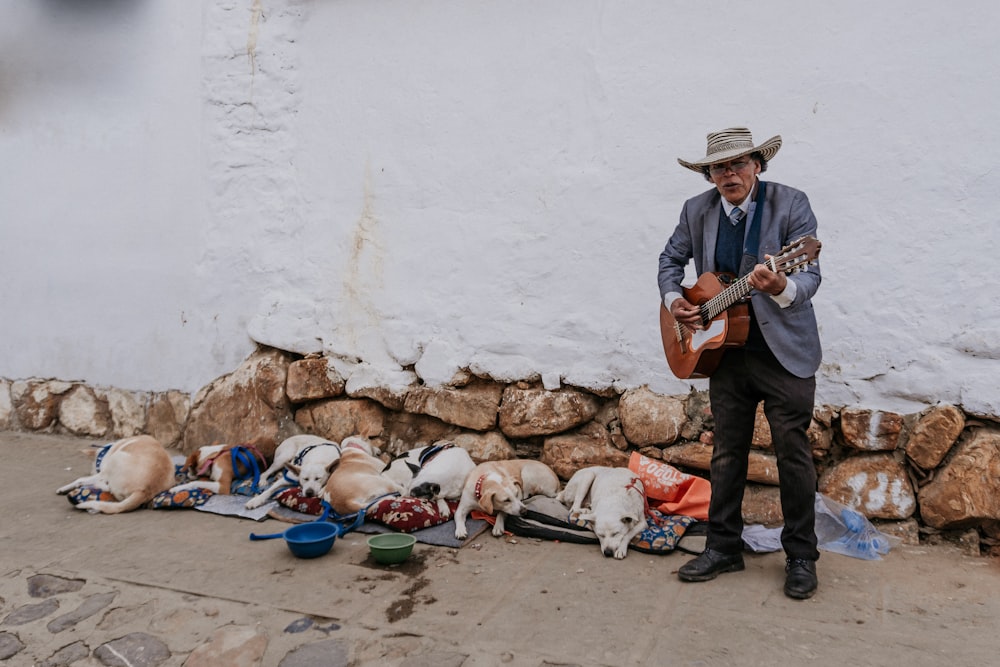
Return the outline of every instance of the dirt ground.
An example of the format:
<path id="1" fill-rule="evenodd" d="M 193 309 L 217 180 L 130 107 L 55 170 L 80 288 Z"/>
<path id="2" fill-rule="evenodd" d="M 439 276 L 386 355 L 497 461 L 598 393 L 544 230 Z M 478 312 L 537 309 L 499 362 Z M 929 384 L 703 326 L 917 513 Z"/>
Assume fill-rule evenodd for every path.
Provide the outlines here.
<path id="1" fill-rule="evenodd" d="M 288 526 L 272 519 L 256 522 L 191 510 L 141 510 L 118 516 L 93 515 L 75 509 L 54 490 L 88 471 L 89 460 L 78 452 L 92 441 L 53 435 L 0 433 L 0 502 L 5 511 L 0 532 L 0 658 L 16 649 L 2 664 L 143 665 L 448 665 L 471 667 L 490 665 L 889 665 L 988 665 L 997 662 L 997 623 L 1000 616 L 1000 562 L 967 555 L 950 546 L 898 546 L 881 561 L 865 561 L 825 552 L 819 562 L 820 589 L 813 599 L 797 602 L 782 595 L 783 557 L 780 553 L 747 555 L 747 570 L 695 585 L 679 582 L 675 570 L 690 557 L 681 553 L 653 556 L 632 551 L 623 561 L 604 558 L 596 546 L 481 535 L 460 549 L 418 544 L 411 560 L 401 566 L 378 566 L 370 558 L 360 532 L 339 538 L 328 556 L 307 560 L 293 558 L 281 540 L 250 542 L 249 532 L 272 533 Z M 124 663 L 107 656 L 131 650 L 135 657 Z M 71 583 L 51 591 L 37 590 L 47 581 Z"/>

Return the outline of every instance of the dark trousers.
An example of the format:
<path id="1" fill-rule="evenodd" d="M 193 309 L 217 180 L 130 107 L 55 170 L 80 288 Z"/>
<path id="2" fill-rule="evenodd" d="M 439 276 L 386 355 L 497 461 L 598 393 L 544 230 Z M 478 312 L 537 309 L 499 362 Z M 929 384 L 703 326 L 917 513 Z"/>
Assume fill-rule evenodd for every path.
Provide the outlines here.
<path id="1" fill-rule="evenodd" d="M 815 560 L 819 557 L 815 532 L 815 513 L 816 473 L 807 432 L 814 408 L 815 378 L 799 378 L 786 371 L 769 350 L 759 351 L 740 348 L 727 351 L 710 381 L 710 401 L 715 423 L 713 456 L 711 462 L 711 493 L 707 547 L 725 553 L 733 554 L 742 551 L 742 506 L 757 405 L 762 400 L 769 425 L 779 473 L 781 506 L 784 520 L 781 542 L 787 557 Z"/>

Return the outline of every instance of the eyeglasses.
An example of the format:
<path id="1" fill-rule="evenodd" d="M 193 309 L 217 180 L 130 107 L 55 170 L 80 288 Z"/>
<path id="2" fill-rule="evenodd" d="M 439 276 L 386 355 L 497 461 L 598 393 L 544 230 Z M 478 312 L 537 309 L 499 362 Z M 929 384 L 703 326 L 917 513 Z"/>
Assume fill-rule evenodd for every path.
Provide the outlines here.
<path id="1" fill-rule="evenodd" d="M 744 171 L 750 164 L 751 160 L 741 160 L 735 162 L 710 166 L 709 171 L 710 175 L 717 176 L 724 174 L 726 171 L 730 170 L 736 173 Z"/>

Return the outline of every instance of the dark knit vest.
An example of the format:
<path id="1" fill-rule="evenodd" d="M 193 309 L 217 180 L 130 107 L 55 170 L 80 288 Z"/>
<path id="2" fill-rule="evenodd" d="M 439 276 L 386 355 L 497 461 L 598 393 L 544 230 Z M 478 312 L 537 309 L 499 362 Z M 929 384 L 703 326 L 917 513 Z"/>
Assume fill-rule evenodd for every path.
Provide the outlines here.
<path id="1" fill-rule="evenodd" d="M 744 215 L 741 222 L 734 225 L 726 214 L 724 209 L 720 204 L 720 214 L 715 255 L 716 271 L 726 272 L 738 275 L 740 270 L 745 248 L 745 238 L 748 215 Z M 750 326 L 746 343 L 744 347 L 749 350 L 763 351 L 768 348 L 760 331 L 752 303 L 748 302 L 748 308 L 750 316 Z M 756 203 L 755 217 L 762 214 L 763 200 Z M 752 241 L 747 240 L 746 245 L 756 248 L 758 244 L 756 238 Z M 759 224 L 757 232 L 759 235 Z"/>

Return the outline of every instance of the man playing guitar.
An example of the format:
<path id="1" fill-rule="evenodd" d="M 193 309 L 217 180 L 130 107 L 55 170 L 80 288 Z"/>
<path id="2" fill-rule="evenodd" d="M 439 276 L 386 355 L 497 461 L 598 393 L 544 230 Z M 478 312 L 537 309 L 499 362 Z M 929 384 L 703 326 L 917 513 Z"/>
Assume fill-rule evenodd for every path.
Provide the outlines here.
<path id="1" fill-rule="evenodd" d="M 784 527 L 781 540 L 786 557 L 785 595 L 798 599 L 810 598 L 817 590 L 815 516 L 816 473 L 807 434 L 814 406 L 815 374 L 822 356 L 812 299 L 821 281 L 818 261 L 817 222 L 805 193 L 794 188 L 758 178 L 782 145 L 778 135 L 756 146 L 748 128 L 731 128 L 707 135 L 707 157 L 693 161 L 678 160 L 682 166 L 702 174 L 714 187 L 684 202 L 679 221 L 660 256 L 658 280 L 661 298 L 661 325 L 668 361 L 679 377 L 710 376 L 709 390 L 714 426 L 713 454 L 710 468 L 711 494 L 706 550 L 677 571 L 682 581 L 706 581 L 722 573 L 743 570 L 742 507 L 756 409 L 761 400 L 770 426 L 779 473 Z M 692 259 L 703 290 L 686 290 L 681 283 Z M 791 273 L 774 260 L 789 260 L 799 272 Z M 702 366 L 689 361 L 705 354 L 711 362 Z"/>

